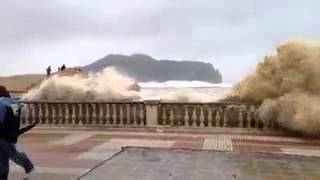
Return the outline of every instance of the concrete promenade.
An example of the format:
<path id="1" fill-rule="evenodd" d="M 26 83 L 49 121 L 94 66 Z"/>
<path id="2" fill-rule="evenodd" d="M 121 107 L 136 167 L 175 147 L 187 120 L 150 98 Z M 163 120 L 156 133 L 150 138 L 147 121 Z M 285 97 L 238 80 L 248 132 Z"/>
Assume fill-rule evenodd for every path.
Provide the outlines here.
<path id="1" fill-rule="evenodd" d="M 36 166 L 36 172 L 29 179 L 58 179 L 63 180 L 76 179 L 85 174 L 84 178 L 90 179 L 90 175 L 96 170 L 101 176 L 101 171 L 98 171 L 101 164 L 107 164 L 116 160 L 118 156 L 120 157 L 128 155 L 131 148 L 120 151 L 124 147 L 138 147 L 137 152 L 149 150 L 143 148 L 150 148 L 151 152 L 162 150 L 174 153 L 178 150 L 194 152 L 220 153 L 221 156 L 226 153 L 235 153 L 241 156 L 259 160 L 262 153 L 265 157 L 270 155 L 271 159 L 265 159 L 269 162 L 279 156 L 284 159 L 283 163 L 298 163 L 299 173 L 294 168 L 288 173 L 293 172 L 301 174 L 299 177 L 308 177 L 304 179 L 320 179 L 316 164 L 320 165 L 320 139 L 311 139 L 285 136 L 267 133 L 246 133 L 246 129 L 238 132 L 236 128 L 232 134 L 231 129 L 216 131 L 182 130 L 168 130 L 160 129 L 154 130 L 136 129 L 132 130 L 124 129 L 84 130 L 53 128 L 37 128 L 21 137 L 20 142 L 24 150 L 30 155 Z M 10 179 L 22 179 L 24 176 L 21 169 L 12 164 L 11 167 Z M 275 171 L 282 175 L 281 168 L 275 167 Z M 104 170 L 107 179 L 109 171 Z M 253 168 L 254 173 L 259 173 L 257 169 Z M 190 157 L 196 156 L 194 153 L 190 153 Z M 173 178 L 169 176 L 163 176 L 167 179 Z M 220 166 L 213 162 L 212 166 Z M 231 160 L 227 154 L 225 158 Z M 168 155 L 166 158 L 175 156 Z M 292 156 L 296 159 L 291 161 Z M 124 178 L 119 176 L 118 180 Z M 113 180 L 118 179 L 113 176 Z M 296 165 L 287 165 L 291 167 Z M 120 169 L 122 172 L 126 169 Z M 229 177 L 230 173 L 226 173 Z"/>

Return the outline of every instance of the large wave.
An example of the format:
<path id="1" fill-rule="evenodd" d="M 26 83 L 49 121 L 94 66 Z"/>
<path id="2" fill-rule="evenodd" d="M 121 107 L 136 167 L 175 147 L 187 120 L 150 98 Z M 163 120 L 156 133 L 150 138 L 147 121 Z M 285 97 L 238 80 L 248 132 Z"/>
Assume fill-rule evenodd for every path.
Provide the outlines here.
<path id="1" fill-rule="evenodd" d="M 104 101 L 135 100 L 157 100 L 175 102 L 213 102 L 219 99 L 224 95 L 222 85 L 213 84 L 201 82 L 191 82 L 171 81 L 163 83 L 139 83 L 143 90 L 139 91 L 135 90 L 138 88 L 131 88 L 136 85 L 136 81 L 130 77 L 119 73 L 113 68 L 107 68 L 102 71 L 103 72 L 86 74 L 70 71 L 72 72 L 65 72 L 55 75 L 44 81 L 37 87 L 28 92 L 23 98 L 26 100 L 45 100 L 54 101 L 58 100 L 69 101 L 89 101 L 100 100 Z M 215 90 L 209 89 L 213 86 L 218 88 Z M 170 89 L 164 89 L 160 87 L 170 87 Z M 208 87 L 205 89 L 202 87 Z"/>
<path id="2" fill-rule="evenodd" d="M 320 43 L 315 41 L 296 39 L 292 39 L 280 44 L 276 49 L 276 51 L 266 56 L 257 64 L 255 71 L 249 74 L 232 87 L 231 96 L 238 96 L 243 101 L 261 104 L 259 111 L 259 118 L 265 121 L 275 120 L 281 126 L 295 131 L 299 131 L 311 135 L 320 135 Z"/>
<path id="3" fill-rule="evenodd" d="M 39 87 L 32 90 L 27 93 L 23 98 L 29 100 L 87 100 L 120 100 L 135 99 L 139 97 L 136 91 L 130 89 L 135 83 L 134 79 L 119 73 L 113 68 L 105 68 L 102 72 L 96 73 L 91 73 L 87 75 L 75 74 L 70 76 L 62 75 L 56 75 L 42 82 Z"/>

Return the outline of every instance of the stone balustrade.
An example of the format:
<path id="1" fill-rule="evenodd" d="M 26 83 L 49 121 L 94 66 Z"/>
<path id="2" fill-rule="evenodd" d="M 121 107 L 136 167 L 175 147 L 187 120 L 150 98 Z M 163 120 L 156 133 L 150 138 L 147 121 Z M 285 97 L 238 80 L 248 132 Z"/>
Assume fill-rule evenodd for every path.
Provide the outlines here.
<path id="1" fill-rule="evenodd" d="M 21 113 L 21 122 L 27 124 L 38 122 L 39 124 L 54 125 L 101 125 L 124 126 L 146 126 L 146 117 L 145 106 L 143 102 L 119 102 L 115 103 L 109 102 L 44 102 L 23 102 L 23 107 Z"/>
<path id="2" fill-rule="evenodd" d="M 158 124 L 163 125 L 176 126 L 199 127 L 231 127 L 254 128 L 263 128 L 264 126 L 262 122 L 258 120 L 257 115 L 257 111 L 256 107 L 252 105 L 248 105 L 232 103 L 161 103 L 158 108 L 159 116 L 158 120 Z"/>
<path id="3" fill-rule="evenodd" d="M 40 101 L 34 102 L 28 101 L 22 102 L 23 106 L 21 114 L 21 120 L 23 124 L 28 124 L 36 122 L 47 125 L 75 125 L 88 126 L 92 125 L 103 126 L 137 126 L 141 127 L 146 126 L 150 127 L 161 126 L 205 127 L 229 127 L 252 128 L 272 128 L 272 123 L 265 124 L 257 118 L 257 106 L 234 103 L 172 103 L 156 101 L 132 102 L 76 102 L 46 101 Z"/>

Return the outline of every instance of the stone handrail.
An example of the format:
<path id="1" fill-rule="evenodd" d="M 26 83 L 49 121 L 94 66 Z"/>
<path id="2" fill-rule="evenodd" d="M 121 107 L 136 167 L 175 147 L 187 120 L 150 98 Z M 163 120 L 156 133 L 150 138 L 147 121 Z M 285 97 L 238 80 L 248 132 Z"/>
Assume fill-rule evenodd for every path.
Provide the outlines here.
<path id="1" fill-rule="evenodd" d="M 115 102 L 91 101 L 75 101 L 71 102 L 53 101 L 27 101 L 21 102 L 23 105 L 21 116 L 22 123 L 27 124 L 36 122 L 47 125 L 77 125 L 88 126 L 92 125 L 105 126 L 137 126 L 142 127 L 146 126 L 150 127 L 161 126 L 205 127 L 229 127 L 252 128 L 272 128 L 272 123 L 265 124 L 257 118 L 257 106 L 235 103 L 181 103 L 174 103 L 155 101 L 142 101 L 131 102 L 127 101 Z"/>

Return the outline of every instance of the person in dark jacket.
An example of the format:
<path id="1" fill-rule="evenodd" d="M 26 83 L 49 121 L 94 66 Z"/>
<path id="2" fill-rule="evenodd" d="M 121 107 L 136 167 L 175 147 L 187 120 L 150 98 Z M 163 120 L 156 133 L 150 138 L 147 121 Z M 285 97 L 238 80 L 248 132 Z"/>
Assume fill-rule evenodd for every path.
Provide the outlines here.
<path id="1" fill-rule="evenodd" d="M 47 78 L 49 78 L 51 74 L 51 66 L 48 66 L 46 70 L 47 74 Z"/>
<path id="2" fill-rule="evenodd" d="M 16 163 L 18 165 L 24 168 L 24 169 L 27 174 L 34 170 L 34 166 L 26 154 L 17 148 L 18 142 L 17 144 L 18 137 L 20 134 L 20 123 L 19 119 L 15 114 L 13 109 L 8 102 L 12 101 L 11 100 L 9 92 L 7 91 L 5 87 L 0 86 L 0 180 L 7 180 L 9 172 L 9 159 Z"/>
<path id="3" fill-rule="evenodd" d="M 61 67 L 61 72 L 65 70 L 66 69 L 66 65 L 64 63 Z"/>

